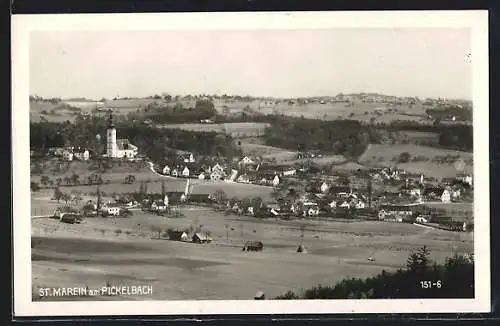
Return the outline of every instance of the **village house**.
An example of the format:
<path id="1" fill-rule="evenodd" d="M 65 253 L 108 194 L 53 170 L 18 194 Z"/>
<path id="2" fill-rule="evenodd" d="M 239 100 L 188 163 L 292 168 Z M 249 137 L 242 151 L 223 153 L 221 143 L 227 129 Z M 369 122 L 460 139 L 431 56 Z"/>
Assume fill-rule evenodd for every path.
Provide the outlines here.
<path id="1" fill-rule="evenodd" d="M 61 147 L 53 147 L 48 149 L 48 154 L 54 156 L 59 157 L 63 156 L 63 151 L 64 153 L 65 149 Z"/>
<path id="2" fill-rule="evenodd" d="M 167 165 L 165 165 L 162 171 L 163 174 L 166 175 L 170 175 L 171 171 L 170 167 Z"/>
<path id="3" fill-rule="evenodd" d="M 222 180 L 226 177 L 226 175 L 225 171 L 217 169 L 216 169 L 212 171 L 210 175 L 210 179 L 213 181 Z"/>
<path id="4" fill-rule="evenodd" d="M 421 189 L 417 187 L 413 188 L 408 189 L 408 192 L 410 196 L 415 197 L 421 197 Z"/>
<path id="5" fill-rule="evenodd" d="M 74 151 L 74 158 L 79 160 L 86 161 L 90 159 L 90 154 L 88 150 L 79 149 L 79 150 Z"/>
<path id="6" fill-rule="evenodd" d="M 195 161 L 194 155 L 190 152 L 188 152 L 178 151 L 179 154 L 177 160 L 182 163 L 194 163 Z"/>
<path id="7" fill-rule="evenodd" d="M 414 212 L 414 206 L 410 204 L 406 205 L 382 205 L 381 209 L 379 210 L 378 215 L 379 220 L 388 221 L 392 221 L 403 222 L 404 219 L 411 218 Z"/>
<path id="8" fill-rule="evenodd" d="M 206 176 L 205 173 L 206 172 L 201 172 L 200 174 L 199 172 L 198 179 L 200 180 L 204 180 Z"/>
<path id="9" fill-rule="evenodd" d="M 472 187 L 473 185 L 473 180 L 472 175 L 466 174 L 461 174 L 457 175 L 456 179 L 466 184 L 467 184 Z"/>
<path id="10" fill-rule="evenodd" d="M 105 204 L 101 207 L 101 211 L 103 215 L 108 216 L 118 216 L 120 213 L 120 207 L 116 205 L 112 204 Z"/>
<path id="11" fill-rule="evenodd" d="M 181 241 L 185 242 L 189 241 L 189 237 L 187 233 L 183 231 L 173 231 L 169 232 L 169 240 L 176 241 Z"/>
<path id="12" fill-rule="evenodd" d="M 171 175 L 174 177 L 178 177 L 180 173 L 179 172 L 177 168 L 175 168 L 171 171 Z"/>
<path id="13" fill-rule="evenodd" d="M 282 172 L 283 176 L 291 176 L 296 175 L 296 169 L 286 169 Z"/>
<path id="14" fill-rule="evenodd" d="M 239 183 L 250 183 L 250 179 L 249 175 L 245 173 L 246 174 L 243 174 L 239 175 L 236 181 Z"/>
<path id="15" fill-rule="evenodd" d="M 319 214 L 319 208 L 317 203 L 313 202 L 305 202 L 302 204 L 303 208 L 303 215 L 306 216 L 312 217 L 320 215 Z"/>
<path id="16" fill-rule="evenodd" d="M 346 197 L 350 194 L 352 193 L 352 191 L 351 187 L 347 186 L 330 186 L 327 192 L 331 195 L 333 196 L 337 196 Z"/>
<path id="17" fill-rule="evenodd" d="M 461 189 L 457 187 L 453 188 L 451 188 L 451 197 L 453 200 L 457 200 L 460 199 L 461 195 Z"/>
<path id="18" fill-rule="evenodd" d="M 451 194 L 450 190 L 446 188 L 436 187 L 428 187 L 426 188 L 425 188 L 422 196 L 428 201 L 437 200 L 439 200 L 444 203 L 450 203 L 451 201 Z"/>
<path id="19" fill-rule="evenodd" d="M 195 233 L 192 238 L 192 242 L 195 243 L 209 243 L 213 240 L 207 234 L 203 233 Z"/>
<path id="20" fill-rule="evenodd" d="M 248 156 L 244 156 L 238 163 L 240 165 L 251 165 L 256 163 L 255 160 L 254 160 Z"/>
<path id="21" fill-rule="evenodd" d="M 73 150 L 67 149 L 66 149 L 62 152 L 62 156 L 63 160 L 68 161 L 73 161 L 74 155 L 72 151 Z"/>
<path id="22" fill-rule="evenodd" d="M 275 175 L 272 181 L 271 180 L 273 186 L 276 187 L 278 186 L 281 180 L 279 176 L 277 175 Z"/>
<path id="23" fill-rule="evenodd" d="M 190 176 L 190 171 L 188 167 L 186 165 L 182 171 L 182 177 L 187 178 Z"/>

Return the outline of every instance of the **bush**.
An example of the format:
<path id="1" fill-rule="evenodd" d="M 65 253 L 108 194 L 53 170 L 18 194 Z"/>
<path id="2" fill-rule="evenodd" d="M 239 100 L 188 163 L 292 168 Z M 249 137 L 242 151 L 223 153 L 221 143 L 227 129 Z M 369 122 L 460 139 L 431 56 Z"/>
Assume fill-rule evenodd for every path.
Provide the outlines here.
<path id="1" fill-rule="evenodd" d="M 300 297 L 293 292 L 291 291 L 289 291 L 285 293 L 285 294 L 277 296 L 275 299 L 280 300 L 293 300 L 300 299 Z"/>
<path id="2" fill-rule="evenodd" d="M 401 163 L 406 163 L 410 161 L 411 157 L 411 156 L 408 152 L 404 152 L 400 154 L 398 158 L 398 162 Z"/>

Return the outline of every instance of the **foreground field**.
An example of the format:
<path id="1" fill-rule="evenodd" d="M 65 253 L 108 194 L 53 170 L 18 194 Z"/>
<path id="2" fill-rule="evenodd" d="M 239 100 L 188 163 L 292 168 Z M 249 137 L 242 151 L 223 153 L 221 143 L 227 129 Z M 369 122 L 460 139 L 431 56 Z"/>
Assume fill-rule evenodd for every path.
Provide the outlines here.
<path id="1" fill-rule="evenodd" d="M 117 285 L 153 285 L 152 297 L 113 297 L 114 300 L 155 299 L 167 300 L 188 299 L 251 299 L 258 290 L 264 291 L 267 297 L 273 297 L 289 290 L 297 292 L 318 284 L 332 284 L 346 277 L 364 277 L 403 266 L 411 250 L 426 245 L 432 250 L 432 259 L 440 261 L 456 252 L 460 253 L 472 251 L 472 234 L 455 233 L 418 227 L 414 225 L 377 222 L 294 221 L 262 220 L 222 214 L 205 209 L 191 210 L 185 209 L 185 218 L 170 219 L 136 212 L 131 218 L 93 218 L 80 225 L 69 225 L 47 218 L 32 219 L 32 235 L 33 241 L 32 257 L 33 289 L 35 293 L 38 287 L 80 287 L 99 288 L 106 284 Z M 152 239 L 158 236 L 154 228 L 170 228 L 182 230 L 192 226 L 211 233 L 214 243 L 202 245 Z M 246 240 L 261 240 L 265 249 L 261 252 L 242 252 L 241 247 Z M 304 244 L 308 252 L 300 255 L 296 250 L 300 241 L 301 227 L 304 228 Z M 374 257 L 377 261 L 369 262 L 367 257 Z"/>
<path id="2" fill-rule="evenodd" d="M 404 169 L 412 173 L 422 174 L 436 178 L 450 177 L 454 177 L 459 173 L 470 171 L 472 170 L 472 153 L 442 149 L 424 146 L 407 144 L 370 144 L 365 152 L 358 160 L 362 165 L 385 166 L 390 167 L 397 163 L 399 168 Z M 394 159 L 399 157 L 400 154 L 406 152 L 410 154 L 410 161 L 406 163 L 398 163 Z M 444 162 L 442 163 L 433 161 L 434 158 L 448 156 L 458 156 L 458 158 L 448 163 Z M 426 161 L 411 161 L 415 157 L 423 157 L 427 159 Z"/>

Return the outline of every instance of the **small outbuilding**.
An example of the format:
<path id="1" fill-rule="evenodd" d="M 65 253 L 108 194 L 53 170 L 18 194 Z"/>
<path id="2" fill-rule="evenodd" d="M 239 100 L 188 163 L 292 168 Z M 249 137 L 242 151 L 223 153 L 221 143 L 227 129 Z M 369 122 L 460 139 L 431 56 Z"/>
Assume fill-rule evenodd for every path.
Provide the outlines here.
<path id="1" fill-rule="evenodd" d="M 242 250 L 243 251 L 262 251 L 263 249 L 263 243 L 259 241 L 250 241 L 246 242 Z"/>

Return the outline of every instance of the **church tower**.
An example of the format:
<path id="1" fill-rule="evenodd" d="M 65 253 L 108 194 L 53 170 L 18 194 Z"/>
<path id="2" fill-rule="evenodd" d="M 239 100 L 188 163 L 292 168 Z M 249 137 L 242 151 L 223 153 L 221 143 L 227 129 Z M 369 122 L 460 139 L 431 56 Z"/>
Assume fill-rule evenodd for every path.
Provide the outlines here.
<path id="1" fill-rule="evenodd" d="M 106 154 L 107 157 L 113 157 L 111 158 L 117 157 L 117 151 L 116 134 L 116 130 L 113 121 L 113 116 L 110 110 L 109 118 L 109 122 L 108 127 L 106 131 L 107 137 L 106 136 L 107 141 Z"/>

